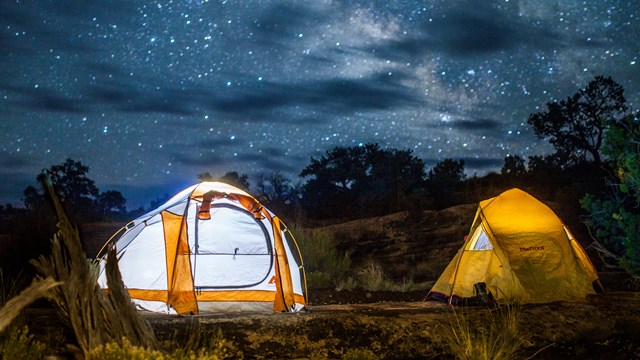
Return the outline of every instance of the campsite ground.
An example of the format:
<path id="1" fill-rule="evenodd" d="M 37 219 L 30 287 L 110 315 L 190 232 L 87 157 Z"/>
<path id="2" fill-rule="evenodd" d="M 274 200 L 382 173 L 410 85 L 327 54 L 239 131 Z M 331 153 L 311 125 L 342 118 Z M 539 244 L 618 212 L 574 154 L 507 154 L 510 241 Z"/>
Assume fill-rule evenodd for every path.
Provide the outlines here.
<path id="1" fill-rule="evenodd" d="M 450 331 L 450 321 L 454 320 L 453 309 L 436 302 L 422 302 L 415 293 L 416 301 L 407 302 L 389 301 L 360 304 L 340 304 L 312 305 L 310 311 L 297 314 L 212 314 L 193 317 L 167 316 L 152 314 L 144 315 L 161 338 L 171 338 L 176 330 L 186 329 L 195 324 L 201 329 L 220 328 L 226 339 L 231 340 L 246 358 L 282 359 L 338 358 L 349 349 L 368 349 L 384 359 L 433 359 L 450 358 L 446 334 Z M 613 356 L 617 359 L 640 359 L 640 317 L 637 312 L 640 294 L 619 292 L 590 298 L 588 303 L 556 303 L 521 306 L 519 328 L 524 344 L 521 355 L 523 359 L 535 355 L 534 359 L 556 359 L 565 358 L 598 359 Z M 473 324 L 490 321 L 495 314 L 484 308 L 459 308 L 455 311 Z M 392 293 L 372 294 L 369 298 L 393 297 Z M 331 298 L 342 298 L 338 291 Z"/>
<path id="2" fill-rule="evenodd" d="M 367 349 L 384 359 L 451 359 L 447 336 L 456 315 L 462 317 L 475 327 L 484 326 L 497 316 L 497 311 L 481 307 L 453 308 L 434 301 L 422 302 L 423 293 L 363 292 L 357 296 L 352 292 L 320 291 L 311 301 L 309 311 L 292 314 L 264 313 L 216 313 L 193 316 L 181 316 L 146 313 L 140 313 L 153 327 L 158 338 L 164 342 L 182 341 L 195 334 L 206 336 L 220 331 L 246 359 L 337 359 L 349 349 Z M 524 342 L 520 358 L 549 359 L 600 359 L 611 357 L 618 359 L 640 359 L 640 316 L 638 312 L 639 292 L 612 292 L 605 295 L 590 296 L 584 304 L 563 302 L 521 306 L 519 310 L 519 333 Z M 36 336 L 59 340 L 58 346 L 68 342 L 71 337 L 67 330 L 67 340 L 52 308 L 32 308 L 25 315 Z M 62 346 L 59 358 L 65 359 L 74 357 Z M 350 299 L 362 303 L 344 303 Z"/>
<path id="3" fill-rule="evenodd" d="M 435 280 L 461 245 L 475 211 L 475 205 L 460 205 L 440 211 L 426 211 L 418 213 L 398 213 L 374 218 L 349 221 L 324 227 L 334 238 L 339 249 L 350 252 L 355 277 L 358 269 L 373 263 L 379 265 L 387 279 L 397 283 L 409 280 L 422 288 L 414 291 L 384 291 L 313 289 L 309 291 L 309 311 L 296 314 L 232 313 L 191 316 L 171 316 L 146 313 L 142 315 L 152 324 L 158 338 L 168 341 L 184 338 L 194 326 L 198 333 L 205 334 L 217 328 L 247 358 L 275 359 L 338 358 L 349 349 L 367 349 L 385 359 L 408 359 L 451 358 L 446 335 L 454 318 L 454 309 L 435 302 L 423 302 L 429 284 Z M 640 359 L 640 293 L 630 291 L 622 273 L 606 273 L 600 278 L 608 294 L 589 297 L 586 303 L 560 302 L 536 305 L 525 305 L 520 308 L 519 330 L 524 342 L 522 358 L 549 359 L 569 358 L 598 359 L 613 356 L 617 359 Z M 61 333 L 51 310 L 32 309 L 27 317 L 34 326 L 29 328 L 42 334 Z M 464 316 L 472 324 L 491 322 L 496 313 L 484 308 L 455 308 L 456 314 Z M 120 226 L 113 224 L 99 224 L 85 231 L 84 239 L 105 239 Z M 101 244 L 84 243 L 87 253 L 96 253 Z M 569 224 L 578 239 L 582 239 L 579 227 Z"/>

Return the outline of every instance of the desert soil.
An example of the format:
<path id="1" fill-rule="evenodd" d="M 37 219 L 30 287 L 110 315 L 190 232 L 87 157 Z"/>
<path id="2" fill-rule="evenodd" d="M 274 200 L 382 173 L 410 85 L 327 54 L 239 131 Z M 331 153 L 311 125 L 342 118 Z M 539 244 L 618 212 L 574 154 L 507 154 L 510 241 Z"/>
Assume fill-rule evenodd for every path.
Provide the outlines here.
<path id="1" fill-rule="evenodd" d="M 349 349 L 359 348 L 368 349 L 385 359 L 451 359 L 446 335 L 454 318 L 454 311 L 475 326 L 485 326 L 497 312 L 483 307 L 453 308 L 437 302 L 416 302 L 384 301 L 371 303 L 312 305 L 308 311 L 295 314 L 266 314 L 262 313 L 210 314 L 195 316 L 171 316 L 147 313 L 142 315 L 152 324 L 159 338 L 170 339 L 177 332 L 196 325 L 200 329 L 221 329 L 226 339 L 231 340 L 246 358 L 277 359 L 303 359 L 320 356 L 332 359 L 338 358 Z M 619 359 L 640 359 L 640 318 L 638 314 L 640 293 L 617 292 L 589 297 L 588 302 L 580 303 L 559 302 L 546 304 L 520 306 L 519 327 L 524 343 L 520 358 L 551 359 L 602 359 L 608 357 Z M 370 294 L 381 298 L 391 294 Z M 335 292 L 334 297 L 340 297 L 340 292 Z"/>
<path id="2" fill-rule="evenodd" d="M 181 316 L 144 312 L 140 313 L 153 327 L 157 337 L 164 343 L 185 341 L 195 330 L 202 335 L 213 334 L 219 330 L 246 359 L 338 359 L 350 349 L 367 349 L 384 359 L 453 359 L 448 346 L 447 335 L 456 316 L 469 322 L 473 328 L 487 327 L 499 311 L 481 307 L 452 308 L 438 302 L 418 300 L 420 293 L 360 292 L 361 303 L 347 304 L 341 301 L 355 295 L 325 291 L 323 305 L 310 305 L 309 310 L 293 314 L 256 312 L 203 314 L 195 316 Z M 521 359 L 640 359 L 640 318 L 639 310 L 640 292 L 613 292 L 608 294 L 590 296 L 587 302 L 577 303 L 563 302 L 520 306 L 519 331 L 524 342 L 520 355 Z M 35 338 L 55 343 L 48 346 L 60 348 L 59 359 L 75 358 L 66 345 L 72 342 L 73 337 L 69 329 L 65 329 L 52 308 L 36 308 L 25 311 L 26 321 Z M 396 301 L 412 297 L 414 301 Z"/>
<path id="3" fill-rule="evenodd" d="M 309 311 L 295 314 L 232 313 L 191 316 L 172 316 L 144 313 L 144 317 L 152 324 L 159 338 L 168 341 L 194 326 L 201 331 L 220 329 L 226 339 L 231 340 L 246 358 L 275 359 L 338 358 L 349 349 L 369 349 L 384 359 L 451 359 L 446 336 L 454 309 L 439 303 L 422 301 L 431 283 L 437 278 L 462 244 L 475 212 L 476 204 L 456 206 L 439 211 L 427 211 L 411 214 L 406 212 L 336 224 L 323 228 L 334 235 L 338 249 L 350 252 L 355 276 L 358 268 L 373 263 L 380 265 L 388 279 L 398 282 L 408 280 L 423 286 L 423 290 L 408 292 L 310 290 Z M 601 359 L 609 357 L 617 359 L 640 359 L 640 293 L 630 292 L 617 274 L 603 274 L 601 280 L 608 294 L 592 296 L 584 303 L 561 302 L 522 306 L 519 327 L 525 343 L 520 358 L 549 359 Z M 485 327 L 493 315 L 487 308 L 455 308 L 456 313 L 461 314 L 476 327 Z M 86 230 L 90 234 L 85 239 L 105 239 L 118 228 L 112 224 L 102 224 Z M 88 254 L 96 252 L 105 240 L 98 243 L 92 242 L 84 244 Z M 580 224 L 569 225 L 580 241 Z M 597 260 L 587 247 L 593 260 Z"/>

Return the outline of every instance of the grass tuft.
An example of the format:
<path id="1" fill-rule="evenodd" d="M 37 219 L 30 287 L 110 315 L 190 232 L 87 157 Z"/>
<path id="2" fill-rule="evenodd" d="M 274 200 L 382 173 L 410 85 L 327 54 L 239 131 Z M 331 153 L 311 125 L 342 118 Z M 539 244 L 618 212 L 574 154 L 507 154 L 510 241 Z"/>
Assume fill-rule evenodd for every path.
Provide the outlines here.
<path id="1" fill-rule="evenodd" d="M 0 268 L 0 306 L 4 306 L 8 301 L 20 293 L 23 289 L 27 288 L 28 280 L 24 274 L 24 272 L 20 272 L 16 275 L 12 277 L 6 278 L 4 269 Z"/>
<path id="2" fill-rule="evenodd" d="M 360 283 L 365 290 L 374 291 L 389 289 L 392 285 L 385 277 L 382 267 L 378 264 L 371 263 L 366 266 L 358 273 L 359 277 Z"/>
<path id="3" fill-rule="evenodd" d="M 449 322 L 449 330 L 447 334 L 447 340 L 452 353 L 457 359 L 464 360 L 514 360 L 520 358 L 520 352 L 524 344 L 524 340 L 519 333 L 519 322 L 520 310 L 518 305 L 506 305 L 491 312 L 487 321 L 473 322 L 463 313 L 460 314 L 454 310 Z"/>
<path id="4" fill-rule="evenodd" d="M 167 349 L 170 354 L 170 358 L 176 360 L 203 359 L 242 359 L 243 355 L 241 351 L 235 347 L 232 342 L 224 338 L 222 331 L 219 329 L 211 329 L 204 328 L 196 318 L 192 322 L 190 326 L 184 334 L 183 339 L 178 339 L 176 334 L 173 340 L 169 342 L 169 348 Z"/>
<path id="5" fill-rule="evenodd" d="M 345 353 L 341 356 L 340 360 L 377 360 L 381 358 L 370 350 L 361 348 L 357 348 L 355 349 L 350 349 Z"/>

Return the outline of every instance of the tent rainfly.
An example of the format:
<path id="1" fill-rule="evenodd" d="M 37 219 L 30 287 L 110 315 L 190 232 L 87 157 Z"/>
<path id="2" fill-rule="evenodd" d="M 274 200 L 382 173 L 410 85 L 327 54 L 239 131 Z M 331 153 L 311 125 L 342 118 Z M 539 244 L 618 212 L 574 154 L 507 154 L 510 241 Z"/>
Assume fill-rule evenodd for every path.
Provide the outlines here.
<path id="1" fill-rule="evenodd" d="M 180 192 L 158 208 L 136 219 L 123 228 L 124 232 L 115 242 L 119 269 L 129 294 L 139 308 L 157 312 L 192 314 L 210 311 L 233 311 L 271 309 L 275 312 L 296 312 L 306 307 L 306 284 L 302 260 L 295 240 L 282 221 L 246 192 L 230 185 L 218 182 L 202 182 Z M 105 269 L 108 241 L 98 255 L 100 270 L 98 282 L 103 289 L 107 289 Z"/>
<path id="2" fill-rule="evenodd" d="M 495 197 L 480 202 L 473 222 L 464 244 L 446 268 L 427 295 L 427 299 L 438 300 L 456 305 L 478 296 L 474 288 L 485 288 L 496 301 L 504 300 L 522 303 L 540 303 L 563 300 L 568 301 L 584 301 L 588 294 L 595 294 L 594 287 L 602 289 L 595 269 L 585 252 L 566 226 L 551 209 L 526 192 L 514 188 Z"/>

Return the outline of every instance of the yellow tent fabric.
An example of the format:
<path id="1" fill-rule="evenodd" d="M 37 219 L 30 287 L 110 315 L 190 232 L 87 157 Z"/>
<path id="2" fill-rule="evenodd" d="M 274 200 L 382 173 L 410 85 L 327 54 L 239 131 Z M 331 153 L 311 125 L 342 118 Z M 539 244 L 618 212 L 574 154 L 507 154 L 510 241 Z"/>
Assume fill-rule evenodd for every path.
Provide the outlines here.
<path id="1" fill-rule="evenodd" d="M 525 303 L 540 303 L 563 300 L 568 301 L 584 300 L 587 294 L 595 294 L 594 284 L 600 284 L 595 269 L 580 245 L 569 230 L 551 209 L 524 191 L 514 188 L 495 197 L 480 202 L 473 222 L 464 244 L 433 286 L 426 298 L 445 301 L 451 304 L 458 304 L 474 296 L 474 284 L 483 282 L 496 301 L 504 300 Z"/>

